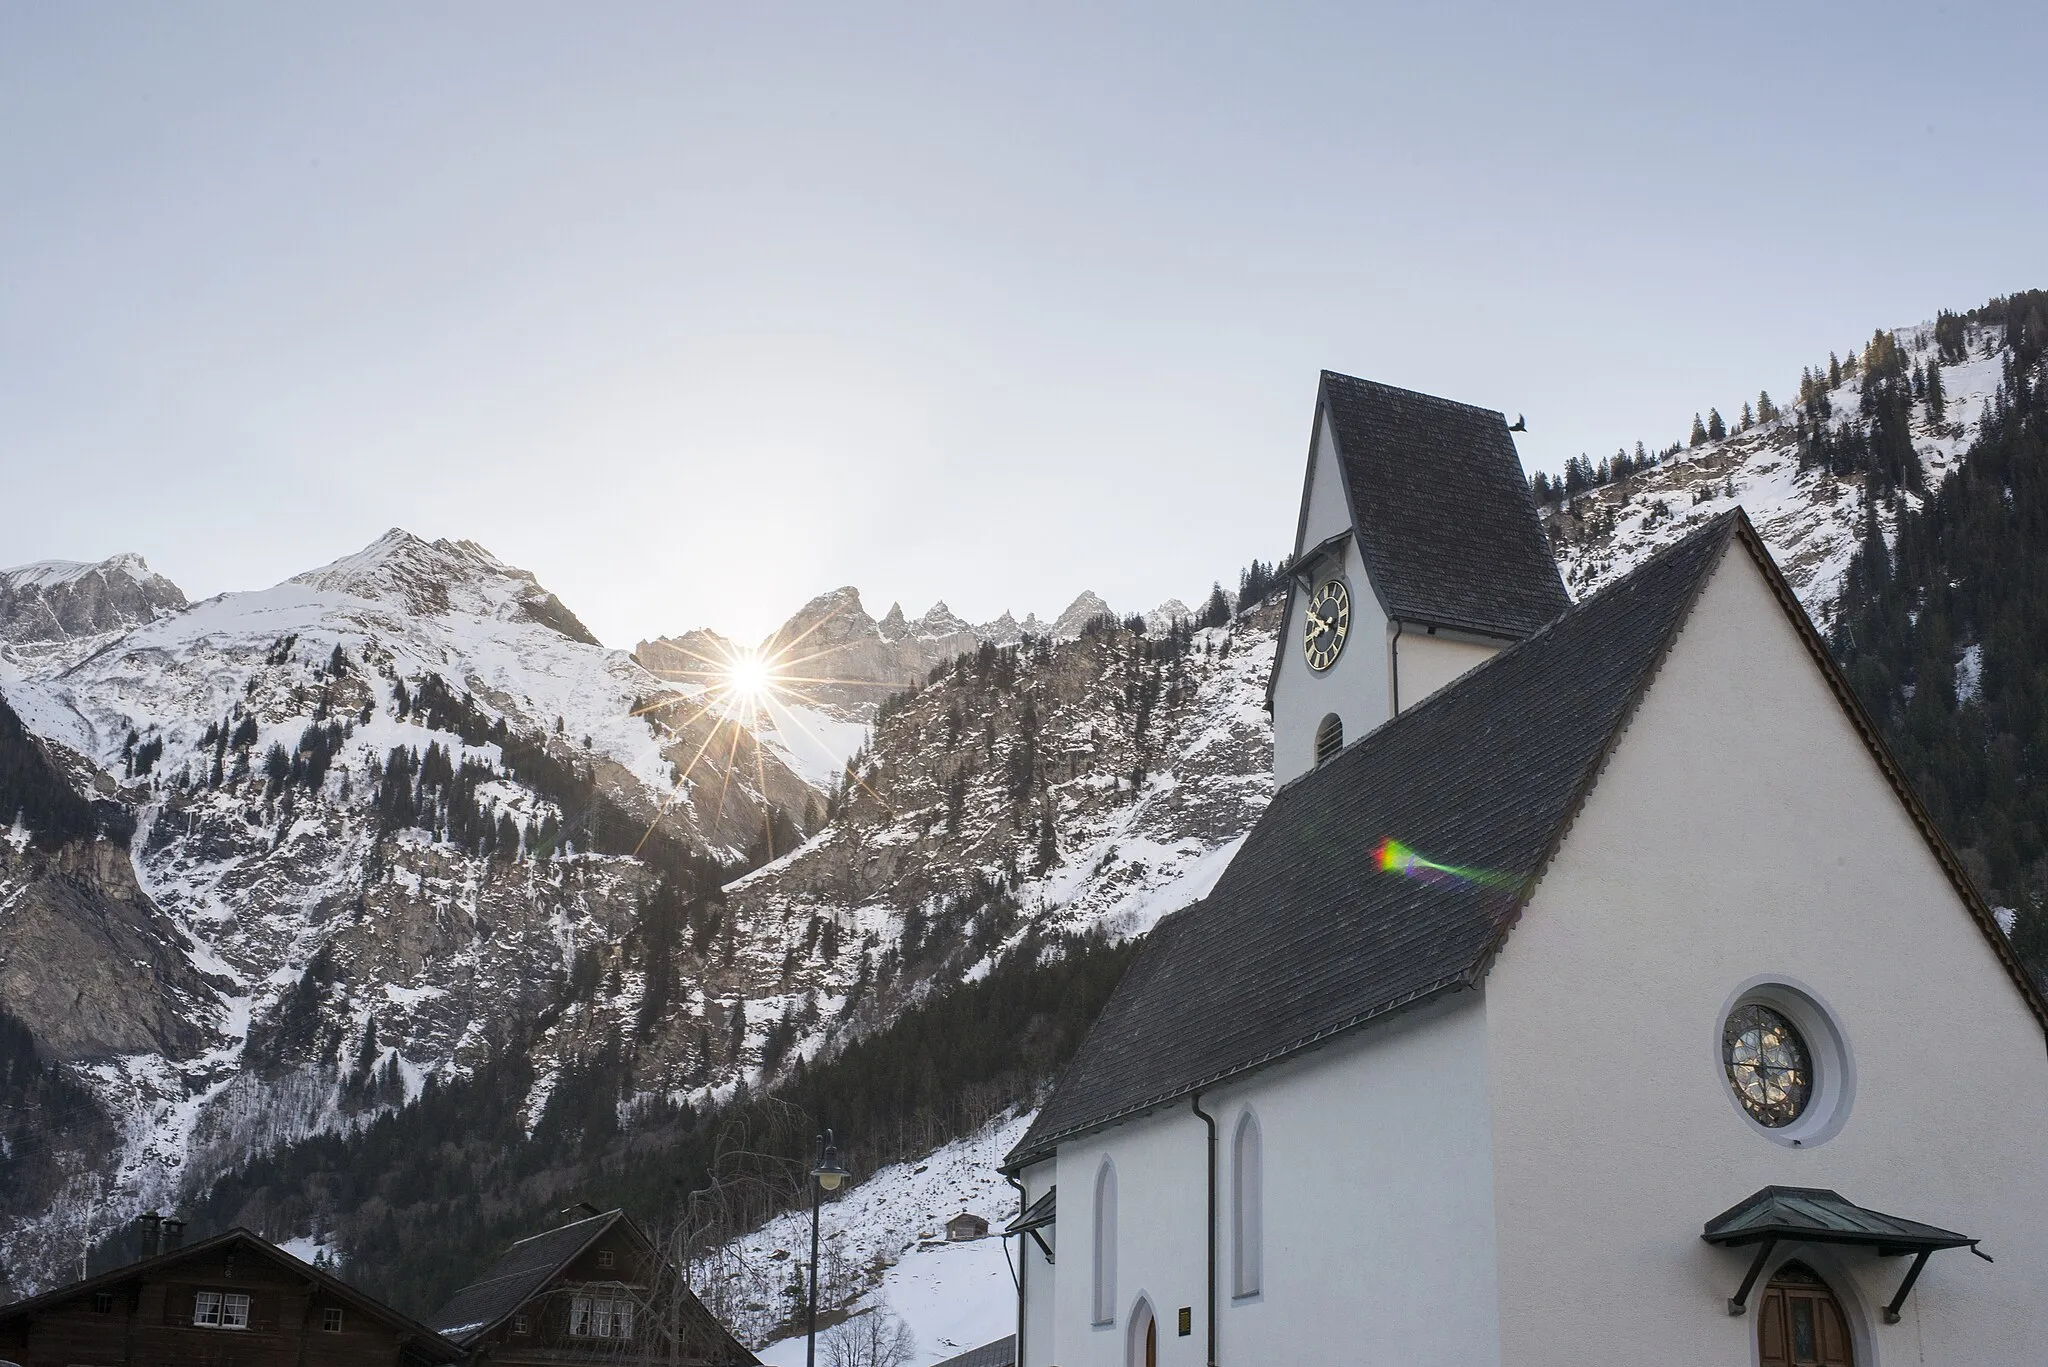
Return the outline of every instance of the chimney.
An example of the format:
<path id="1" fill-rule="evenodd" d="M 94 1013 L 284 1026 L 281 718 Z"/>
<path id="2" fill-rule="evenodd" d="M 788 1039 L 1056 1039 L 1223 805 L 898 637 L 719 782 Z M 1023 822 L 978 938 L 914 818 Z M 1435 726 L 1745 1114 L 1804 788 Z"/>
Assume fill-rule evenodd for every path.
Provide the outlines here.
<path id="1" fill-rule="evenodd" d="M 138 1217 L 136 1221 L 139 1237 L 139 1256 L 144 1259 L 156 1256 L 163 1251 L 163 1219 L 156 1211 L 149 1211 Z"/>
<path id="2" fill-rule="evenodd" d="M 174 1216 L 163 1220 L 163 1238 L 162 1243 L 163 1251 L 175 1251 L 181 1247 L 187 1222 Z"/>

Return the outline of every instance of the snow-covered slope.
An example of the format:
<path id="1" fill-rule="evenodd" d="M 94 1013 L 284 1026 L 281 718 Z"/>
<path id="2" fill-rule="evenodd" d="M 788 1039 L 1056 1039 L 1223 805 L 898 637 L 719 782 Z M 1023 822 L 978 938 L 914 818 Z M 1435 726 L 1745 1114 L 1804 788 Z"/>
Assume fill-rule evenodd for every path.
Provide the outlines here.
<path id="1" fill-rule="evenodd" d="M 661 871 L 629 853 L 645 839 L 732 859 L 758 839 L 769 809 L 798 824 L 822 796 L 742 727 L 698 709 L 623 653 L 601 648 L 551 593 L 471 542 L 428 542 L 396 530 L 361 552 L 263 591 L 229 594 L 100 634 L 82 659 L 43 653 L 7 659 L 0 692 L 83 789 L 124 802 L 139 819 L 132 853 L 101 849 L 103 897 L 90 907 L 28 892 L 53 884 L 16 858 L 0 871 L 0 931 L 20 941 L 32 911 L 42 941 L 99 944 L 81 916 L 128 916 L 119 932 L 179 959 L 149 979 L 176 991 L 109 996 L 111 1016 L 81 1045 L 57 1000 L 19 986 L 0 1001 L 95 1087 L 123 1135 L 123 1153 L 101 1196 L 110 1211 L 163 1200 L 249 1152 L 416 1094 L 426 1072 L 466 1066 L 543 1012 L 580 952 L 625 942 Z M 39 1249 L 77 1234 L 32 1221 L 0 1234 L 0 1258 L 33 1266 Z M 41 592 L 138 570 L 124 565 L 17 573 L 9 582 Z M 344 1096 L 343 1081 L 364 1062 L 387 1079 L 370 1095 Z M 397 773 L 397 754 L 415 766 L 448 757 L 446 781 Z M 536 1047 L 575 1048 L 572 1027 Z"/>
<path id="2" fill-rule="evenodd" d="M 1740 504 L 1756 525 L 1808 611 L 1825 630 L 1859 539 L 1863 514 L 1860 481 L 1799 467 L 1801 409 L 1789 404 L 1781 417 L 1683 451 L 1653 469 L 1575 496 L 1565 508 L 1547 514 L 1567 588 L 1579 598 L 1629 570 L 1705 521 Z M 1965 360 L 1940 367 L 1947 401 L 1943 419 L 1935 422 L 1922 406 L 1914 414 L 1912 440 L 1924 470 L 1924 490 L 1932 490 L 1973 442 L 2002 377 L 2006 354 L 1996 331 L 1970 329 Z M 1828 429 L 1839 432 L 1858 422 L 1863 376 L 1851 373 L 1828 392 Z M 1912 359 L 1923 362 L 1934 355 L 1934 326 L 1924 323 L 1892 334 Z M 1881 501 L 1875 512 L 1887 538 L 1896 526 L 1898 505 Z M 1923 493 L 1906 488 L 1898 499 L 1914 506 Z"/>
<path id="3" fill-rule="evenodd" d="M 150 570 L 141 555 L 123 554 L 98 563 L 45 561 L 0 571 L 0 681 L 11 671 L 49 672 L 72 664 L 120 633 L 184 608 L 187 600 L 174 583 Z"/>
<path id="4" fill-rule="evenodd" d="M 901 1317 L 914 1333 L 918 1348 L 908 1367 L 924 1367 L 1015 1331 L 1014 1247 L 1007 1250 L 999 1232 L 1016 1211 L 1016 1192 L 997 1174 L 997 1164 L 1028 1128 L 1033 1112 L 1000 1116 L 974 1135 L 940 1147 L 921 1159 L 881 1169 L 821 1209 L 820 1305 L 862 1313 L 883 1308 Z M 792 1269 L 808 1260 L 809 1212 L 791 1212 L 727 1247 L 705 1265 L 699 1278 L 700 1293 L 722 1303 L 730 1322 L 748 1342 L 760 1342 L 788 1306 Z M 800 1367 L 807 1343 L 801 1333 L 771 1341 L 758 1355 L 770 1367 Z M 989 1221 L 990 1237 L 946 1243 L 946 1220 L 965 1211 Z"/>

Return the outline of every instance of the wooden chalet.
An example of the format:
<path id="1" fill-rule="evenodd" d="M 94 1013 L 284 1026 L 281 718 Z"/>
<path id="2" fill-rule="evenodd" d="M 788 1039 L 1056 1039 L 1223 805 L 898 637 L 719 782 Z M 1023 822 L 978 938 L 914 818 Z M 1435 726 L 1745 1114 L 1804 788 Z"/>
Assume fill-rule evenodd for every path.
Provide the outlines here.
<path id="1" fill-rule="evenodd" d="M 705 1308 L 640 1227 L 620 1210 L 594 1214 L 517 1242 L 476 1282 L 464 1288 L 429 1319 L 440 1334 L 471 1353 L 471 1364 L 495 1367 L 583 1362 L 657 1362 L 682 1367 L 758 1367 L 758 1359 Z"/>
<path id="2" fill-rule="evenodd" d="M 156 1255 L 0 1308 L 0 1360 L 35 1367 L 427 1367 L 462 1361 L 465 1351 L 435 1332 L 242 1228 Z"/>

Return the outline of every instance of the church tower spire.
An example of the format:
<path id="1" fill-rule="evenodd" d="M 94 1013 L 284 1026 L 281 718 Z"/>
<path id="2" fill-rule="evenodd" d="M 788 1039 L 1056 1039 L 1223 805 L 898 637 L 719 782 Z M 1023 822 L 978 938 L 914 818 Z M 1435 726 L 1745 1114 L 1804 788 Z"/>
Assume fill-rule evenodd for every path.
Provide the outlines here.
<path id="1" fill-rule="evenodd" d="M 1561 613 L 1569 603 L 1503 414 L 1327 371 L 1322 374 L 1294 549 L 1288 607 L 1268 694 L 1275 725 L 1275 779 L 1286 782 Z"/>

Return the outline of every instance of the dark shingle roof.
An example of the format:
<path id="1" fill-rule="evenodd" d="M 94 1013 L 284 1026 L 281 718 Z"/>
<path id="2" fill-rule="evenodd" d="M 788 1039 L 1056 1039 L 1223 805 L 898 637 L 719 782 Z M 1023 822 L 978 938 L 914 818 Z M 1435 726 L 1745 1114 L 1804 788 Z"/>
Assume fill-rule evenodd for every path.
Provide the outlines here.
<path id="1" fill-rule="evenodd" d="M 1390 617 L 1513 638 L 1528 636 L 1570 606 L 1504 418 L 1496 412 L 1326 371 L 1321 378 L 1321 405 L 1333 431 L 1369 575 Z"/>
<path id="2" fill-rule="evenodd" d="M 1475 985 L 1673 634 L 1740 523 L 1740 513 L 1724 515 L 1279 791 L 1210 896 L 1154 928 L 1046 1106 L 1007 1162 L 1012 1169 L 1050 1153 L 1062 1138 L 1172 1099 L 1435 993 Z M 1482 877 L 1401 876 L 1379 868 L 1380 843 L 1390 838 L 1440 864 L 1484 872 Z"/>
<path id="3" fill-rule="evenodd" d="M 1010 1335 L 940 1362 L 934 1367 L 1014 1367 L 1016 1360 L 1015 1335 Z"/>
<path id="4" fill-rule="evenodd" d="M 213 1254 L 228 1248 L 258 1256 L 292 1276 L 310 1281 L 327 1294 L 396 1332 L 412 1359 L 454 1363 L 465 1357 L 463 1349 L 424 1323 L 414 1320 L 244 1228 L 234 1227 L 224 1233 L 108 1270 L 81 1281 L 61 1285 L 45 1293 L 0 1307 L 0 1324 L 31 1315 L 98 1290 L 151 1277 L 175 1279 L 180 1265 L 210 1259 Z"/>
<path id="5" fill-rule="evenodd" d="M 1705 1224 L 1702 1238 L 1713 1245 L 1738 1246 L 1774 1238 L 1871 1246 L 1892 1254 L 1972 1245 L 1977 1241 L 1955 1232 L 1856 1206 L 1832 1190 L 1772 1186 L 1764 1188 Z"/>
<path id="6" fill-rule="evenodd" d="M 1006 1227 L 1006 1234 L 1020 1234 L 1043 1228 L 1056 1222 L 1057 1185 L 1051 1187 Z"/>
<path id="7" fill-rule="evenodd" d="M 468 1344 L 538 1293 L 557 1273 L 624 1216 L 619 1210 L 579 1220 L 516 1242 L 481 1279 L 461 1289 L 429 1319 L 437 1330 L 457 1343 Z"/>
<path id="8" fill-rule="evenodd" d="M 446 1339 L 467 1348 L 548 1287 L 575 1259 L 616 1226 L 622 1226 L 650 1258 L 661 1255 L 638 1225 L 620 1209 L 581 1219 L 516 1242 L 480 1280 L 461 1289 L 431 1317 L 431 1322 Z M 715 1361 L 733 1364 L 758 1364 L 758 1359 L 686 1288 L 675 1323 L 695 1350 Z"/>

